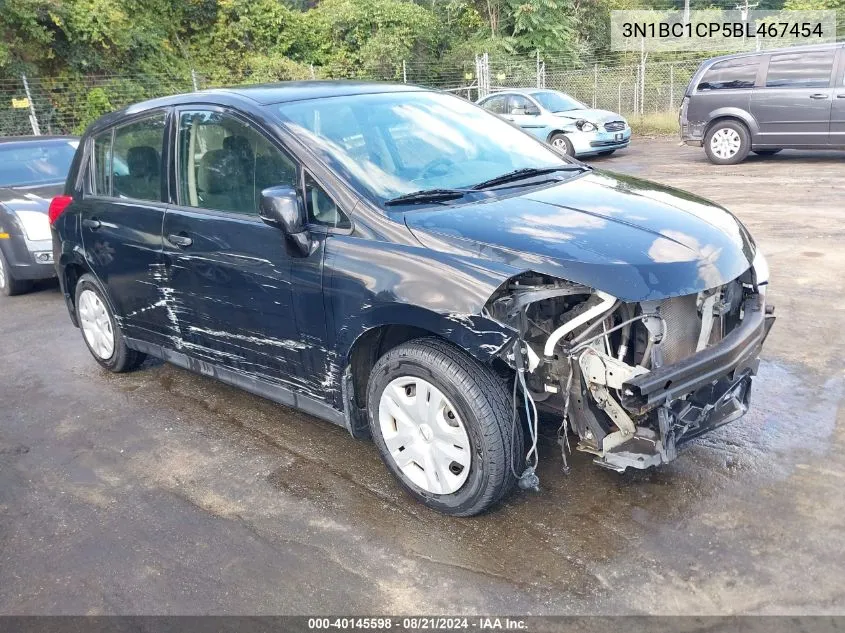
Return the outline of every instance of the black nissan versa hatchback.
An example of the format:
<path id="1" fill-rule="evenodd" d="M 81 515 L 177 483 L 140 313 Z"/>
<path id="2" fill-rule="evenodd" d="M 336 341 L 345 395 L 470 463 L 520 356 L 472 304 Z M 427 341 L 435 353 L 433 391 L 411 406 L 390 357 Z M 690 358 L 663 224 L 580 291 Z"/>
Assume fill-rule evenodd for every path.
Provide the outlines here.
<path id="1" fill-rule="evenodd" d="M 578 440 L 577 447 L 610 469 L 646 468 L 670 461 L 685 441 L 744 414 L 758 355 L 774 318 L 766 304 L 767 265 L 744 226 L 725 209 L 678 190 L 598 170 L 568 159 L 508 123 L 457 97 L 402 85 L 308 82 L 200 92 L 145 102 L 99 119 L 84 135 L 64 191 L 51 205 L 55 259 L 70 316 L 97 362 L 113 372 L 132 370 L 149 354 L 345 426 L 354 437 L 372 436 L 388 468 L 412 495 L 442 512 L 465 516 L 483 511 L 517 485 L 534 486 L 538 409 L 554 414 Z"/>

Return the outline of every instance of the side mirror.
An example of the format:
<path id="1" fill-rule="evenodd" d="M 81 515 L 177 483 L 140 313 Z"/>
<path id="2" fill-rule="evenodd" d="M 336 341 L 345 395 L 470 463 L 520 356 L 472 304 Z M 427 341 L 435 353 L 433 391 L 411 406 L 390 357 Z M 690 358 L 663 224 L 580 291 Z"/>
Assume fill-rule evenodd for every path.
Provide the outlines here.
<path id="1" fill-rule="evenodd" d="M 538 108 L 534 107 L 530 107 L 526 109 L 526 114 L 531 116 L 535 116 L 540 115 L 540 111 Z"/>
<path id="2" fill-rule="evenodd" d="M 310 254 L 311 242 L 308 232 L 304 209 L 301 201 L 295 189 L 288 186 L 277 186 L 262 190 L 259 211 L 260 218 L 267 224 L 279 228 L 296 247 L 302 255 Z"/>

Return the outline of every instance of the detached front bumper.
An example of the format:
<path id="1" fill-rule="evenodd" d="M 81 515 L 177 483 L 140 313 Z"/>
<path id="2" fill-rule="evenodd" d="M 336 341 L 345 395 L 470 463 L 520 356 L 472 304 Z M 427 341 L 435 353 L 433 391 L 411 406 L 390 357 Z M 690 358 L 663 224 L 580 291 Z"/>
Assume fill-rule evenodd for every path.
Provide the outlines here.
<path id="1" fill-rule="evenodd" d="M 601 465 L 621 471 L 628 467 L 646 468 L 670 461 L 676 456 L 676 448 L 694 438 L 741 417 L 748 409 L 752 377 L 757 373 L 759 354 L 775 319 L 772 307 L 766 307 L 764 293 L 748 295 L 743 305 L 743 320 L 718 343 L 681 361 L 634 377 L 623 383 L 621 405 L 633 415 L 640 417 L 647 415 L 656 421 L 652 428 L 638 427 L 633 435 L 609 448 L 597 461 Z"/>

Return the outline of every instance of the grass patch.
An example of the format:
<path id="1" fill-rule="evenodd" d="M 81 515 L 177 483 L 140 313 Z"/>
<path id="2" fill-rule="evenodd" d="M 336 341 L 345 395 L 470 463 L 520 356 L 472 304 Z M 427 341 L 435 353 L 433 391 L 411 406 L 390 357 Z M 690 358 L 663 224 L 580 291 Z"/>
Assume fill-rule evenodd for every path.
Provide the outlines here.
<path id="1" fill-rule="evenodd" d="M 628 121 L 633 133 L 642 136 L 658 136 L 679 135 L 679 130 L 678 113 L 673 111 L 652 113 L 629 116 Z"/>

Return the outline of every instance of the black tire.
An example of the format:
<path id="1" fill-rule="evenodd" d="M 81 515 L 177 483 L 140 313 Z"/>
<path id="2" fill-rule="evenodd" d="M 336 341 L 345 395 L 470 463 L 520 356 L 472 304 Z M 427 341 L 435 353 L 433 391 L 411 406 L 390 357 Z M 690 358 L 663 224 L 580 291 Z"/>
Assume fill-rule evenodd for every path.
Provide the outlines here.
<path id="1" fill-rule="evenodd" d="M 371 433 L 384 463 L 409 493 L 427 506 L 446 514 L 463 517 L 479 514 L 500 500 L 514 488 L 516 481 L 513 470 L 520 474 L 524 463 L 524 434 L 518 420 L 515 429 L 512 420 L 512 393 L 506 382 L 491 369 L 450 344 L 437 338 L 425 338 L 411 341 L 392 349 L 378 360 L 371 373 L 367 393 L 368 410 Z M 383 392 L 390 382 L 402 376 L 423 378 L 444 393 L 462 420 L 470 442 L 472 457 L 466 481 L 452 494 L 435 494 L 417 486 L 403 473 L 389 453 L 378 422 L 379 405 Z"/>
<path id="2" fill-rule="evenodd" d="M 775 155 L 783 150 L 779 148 L 777 149 L 768 149 L 752 150 L 753 153 L 760 156 L 768 156 Z"/>
<path id="3" fill-rule="evenodd" d="M 560 152 L 573 157 L 575 156 L 575 151 L 571 141 L 567 138 L 565 134 L 558 132 L 551 134 L 547 142 L 554 147 Z"/>
<path id="4" fill-rule="evenodd" d="M 600 156 L 609 156 L 613 154 L 616 150 L 606 150 L 608 151 L 603 151 L 598 153 L 597 155 Z"/>
<path id="5" fill-rule="evenodd" d="M 31 282 L 24 280 L 18 280 L 14 279 L 8 261 L 3 254 L 2 250 L 0 250 L 0 292 L 5 296 L 15 296 L 27 292 L 31 287 Z"/>
<path id="6" fill-rule="evenodd" d="M 733 120 L 724 120 L 713 123 L 705 135 L 704 148 L 709 160 L 714 164 L 723 165 L 730 165 L 742 162 L 747 156 L 751 147 L 751 143 L 749 131 L 743 123 Z M 712 139 L 715 135 L 723 130 L 726 131 L 734 131 L 738 135 L 740 144 L 738 150 L 732 155 L 725 157 L 721 157 L 715 154 L 711 146 Z"/>
<path id="7" fill-rule="evenodd" d="M 135 369 L 144 362 L 146 355 L 130 348 L 126 344 L 124 335 L 115 318 L 111 304 L 99 283 L 92 274 L 84 274 L 79 279 L 74 292 L 75 304 L 78 308 L 81 293 L 85 290 L 91 290 L 97 295 L 104 306 L 111 325 L 114 345 L 112 355 L 107 359 L 101 358 L 91 347 L 84 333 L 82 337 L 92 356 L 102 367 L 114 373 L 123 373 Z"/>

